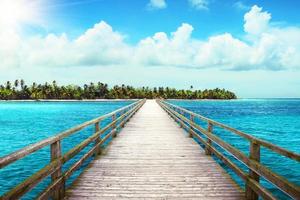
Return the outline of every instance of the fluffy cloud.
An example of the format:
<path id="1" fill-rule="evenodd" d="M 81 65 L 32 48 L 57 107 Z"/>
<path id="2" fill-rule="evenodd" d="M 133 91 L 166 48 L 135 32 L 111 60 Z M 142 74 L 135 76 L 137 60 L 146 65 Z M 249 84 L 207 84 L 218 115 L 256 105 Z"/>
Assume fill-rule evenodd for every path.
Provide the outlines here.
<path id="1" fill-rule="evenodd" d="M 270 14 L 267 12 L 262 12 L 262 8 L 255 5 L 256 6 L 253 6 L 249 12 L 245 14 L 244 19 L 245 22 L 244 27 L 245 32 L 256 35 L 265 32 L 269 27 L 269 22 L 271 18 L 271 14 Z"/>
<path id="2" fill-rule="evenodd" d="M 21 44 L 21 40 L 18 34 L 11 30 L 8 30 L 4 31 L 0 29 L 0 69 L 5 67 L 19 67 L 22 61 L 19 59 L 22 52 L 23 51 L 20 51 Z"/>
<path id="3" fill-rule="evenodd" d="M 113 31 L 112 27 L 103 21 L 94 26 L 93 28 L 87 30 L 83 35 L 72 41 L 68 38 L 66 34 L 58 35 L 50 34 L 44 38 L 45 37 L 34 37 L 21 43 L 20 40 L 12 39 L 8 39 L 12 44 L 5 45 L 13 52 L 21 52 L 21 54 L 17 55 L 12 54 L 11 59 L 4 55 L 3 56 L 4 60 L 20 60 L 20 65 L 48 67 L 51 67 L 87 66 L 102 65 L 120 64 L 132 56 L 131 48 L 123 41 L 124 37 L 123 35 L 117 32 Z M 11 51 L 3 50 L 7 54 Z M 2 51 L 0 49 L 0 58 L 1 54 Z"/>
<path id="4" fill-rule="evenodd" d="M 178 66 L 189 67 L 191 63 L 192 57 L 195 53 L 194 51 L 195 49 L 191 41 L 191 34 L 193 30 L 192 26 L 188 24 L 183 24 L 175 31 L 177 32 L 172 33 L 170 37 L 165 33 L 161 32 L 157 33 L 153 36 L 145 39 L 140 42 L 135 49 L 135 62 L 139 63 L 143 63 L 145 65 L 153 65 Z"/>
<path id="5" fill-rule="evenodd" d="M 196 9 L 200 9 L 198 10 L 204 9 L 208 9 L 208 0 L 188 0 L 190 5 Z"/>
<path id="6" fill-rule="evenodd" d="M 193 28 L 190 24 L 184 23 L 174 32 L 170 34 L 163 32 L 159 32 L 140 41 L 135 45 L 130 45 L 125 42 L 124 35 L 113 30 L 111 26 L 104 22 L 100 22 L 77 38 L 72 40 L 65 34 L 57 35 L 51 34 L 45 37 L 33 37 L 29 39 L 22 39 L 19 35 L 12 31 L 0 31 L 0 68 L 53 67 L 92 66 L 111 66 L 109 65 L 129 66 L 133 65 L 142 67 L 149 66 L 157 66 L 180 67 L 200 69 L 212 68 L 228 70 L 253 70 L 260 69 L 269 70 L 300 69 L 300 27 L 277 27 L 270 24 L 271 15 L 258 6 L 254 6 L 244 16 L 244 25 L 245 35 L 244 39 L 238 39 L 229 33 L 225 33 L 209 37 L 207 40 L 200 40 L 192 37 Z"/>
<path id="7" fill-rule="evenodd" d="M 166 0 L 150 0 L 149 5 L 148 3 L 148 8 L 153 9 L 163 9 L 167 7 L 167 5 L 165 1 Z"/>

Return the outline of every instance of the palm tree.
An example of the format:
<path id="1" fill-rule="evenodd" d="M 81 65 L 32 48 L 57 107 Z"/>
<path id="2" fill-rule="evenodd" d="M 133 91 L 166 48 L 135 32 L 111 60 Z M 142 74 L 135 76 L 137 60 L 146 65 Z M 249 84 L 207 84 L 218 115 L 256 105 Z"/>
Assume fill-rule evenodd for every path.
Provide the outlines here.
<path id="1" fill-rule="evenodd" d="M 6 89 L 10 90 L 11 89 L 11 85 L 10 81 L 7 81 L 6 84 Z"/>
<path id="2" fill-rule="evenodd" d="M 25 83 L 23 79 L 20 80 L 20 84 L 22 91 L 24 89 L 24 85 Z"/>
<path id="3" fill-rule="evenodd" d="M 205 98 L 209 99 L 233 99 L 237 98 L 233 92 L 223 89 L 217 88 L 208 90 L 206 89 L 202 91 L 200 90 L 196 90 L 192 91 L 193 87 L 194 86 L 190 86 L 190 90 L 178 90 L 174 88 L 166 87 L 152 88 L 146 87 L 136 88 L 123 84 L 120 86 L 116 85 L 112 88 L 108 88 L 108 85 L 100 82 L 96 86 L 92 81 L 89 85 L 85 84 L 82 89 L 80 86 L 72 85 L 58 86 L 54 80 L 51 85 L 47 83 L 37 85 L 34 81 L 31 86 L 27 87 L 25 84 L 23 79 L 19 80 L 14 80 L 14 88 L 9 80 L 4 85 L 0 85 L 0 99 L 40 99 L 47 98 L 51 99 L 55 98 L 60 99 L 81 99 L 110 98 L 154 98 L 158 97 L 167 98 L 190 99 L 201 99 Z M 21 88 L 17 89 L 20 84 Z"/>
<path id="4" fill-rule="evenodd" d="M 19 85 L 19 80 L 17 78 L 14 83 L 15 88 L 17 88 Z"/>

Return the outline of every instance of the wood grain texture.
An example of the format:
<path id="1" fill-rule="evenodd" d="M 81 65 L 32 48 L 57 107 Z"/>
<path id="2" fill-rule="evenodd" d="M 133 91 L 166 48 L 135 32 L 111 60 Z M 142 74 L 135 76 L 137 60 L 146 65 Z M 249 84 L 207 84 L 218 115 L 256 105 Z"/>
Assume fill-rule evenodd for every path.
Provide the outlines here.
<path id="1" fill-rule="evenodd" d="M 218 164 L 210 157 L 206 155 L 204 151 L 193 139 L 189 138 L 187 133 L 178 126 L 159 106 L 154 100 L 148 100 L 132 119 L 127 123 L 125 128 L 121 131 L 117 138 L 114 139 L 109 147 L 103 151 L 99 159 L 92 161 L 89 168 L 82 174 L 66 192 L 66 199 L 244 199 L 244 194 Z"/>
<path id="2" fill-rule="evenodd" d="M 264 140 L 255 137 L 251 135 L 238 130 L 221 123 L 205 117 L 201 115 L 192 112 L 188 110 L 170 103 L 163 101 L 163 103 L 167 105 L 173 109 L 174 110 L 180 113 L 185 113 L 190 115 L 194 115 L 195 118 L 198 118 L 209 123 L 210 123 L 215 126 L 220 127 L 238 135 L 248 140 L 256 143 L 282 155 L 297 161 L 300 161 L 300 154 L 288 150 L 273 144 Z"/>
<path id="3" fill-rule="evenodd" d="M 288 181 L 287 179 L 280 175 L 272 171 L 267 167 L 262 164 L 256 159 L 250 158 L 230 144 L 226 142 L 219 137 L 215 135 L 211 132 L 203 128 L 198 124 L 195 123 L 180 113 L 174 110 L 185 110 L 164 101 L 157 101 L 165 110 L 167 112 L 177 121 L 181 124 L 187 123 L 195 129 L 199 131 L 212 141 L 218 145 L 238 159 L 239 161 L 244 163 L 249 169 L 257 174 L 262 176 L 275 185 L 283 191 L 290 196 L 295 199 L 299 199 L 300 195 L 300 187 L 293 183 Z M 239 173 L 234 166 L 234 171 L 243 179 L 247 182 L 249 187 L 251 187 L 254 191 L 262 196 L 269 196 L 268 200 L 269 199 L 274 199 L 270 192 L 262 194 L 260 193 L 267 191 L 262 188 L 258 188 L 259 184 L 253 184 L 254 179 L 248 180 L 248 178 L 245 179 L 243 174 Z M 250 142 L 255 144 L 259 146 L 259 145 L 263 144 L 255 139 L 251 139 Z M 203 144 L 212 148 L 210 144 L 201 139 L 200 140 Z M 259 153 L 259 148 L 254 151 L 254 149 L 250 150 L 251 155 L 251 151 Z M 215 155 L 217 155 L 220 159 L 220 156 L 218 156 L 218 152 L 215 151 Z M 213 124 L 211 120 L 206 122 Z M 228 166 L 232 165 L 227 162 Z M 251 138 L 253 136 L 247 135 Z M 247 199 L 252 199 L 251 197 Z"/>

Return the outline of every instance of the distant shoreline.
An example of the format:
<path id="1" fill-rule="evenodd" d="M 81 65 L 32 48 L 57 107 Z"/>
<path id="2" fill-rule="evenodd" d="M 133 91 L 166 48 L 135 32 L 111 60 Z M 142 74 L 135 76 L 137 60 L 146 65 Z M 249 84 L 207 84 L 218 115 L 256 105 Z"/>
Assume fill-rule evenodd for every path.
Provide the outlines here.
<path id="1" fill-rule="evenodd" d="M 20 99 L 18 100 L 0 100 L 0 102 L 100 102 L 117 101 L 136 101 L 140 99 L 81 99 L 83 100 L 75 99 Z M 218 101 L 239 100 L 237 99 L 165 99 L 168 100 L 185 101 Z"/>
<path id="2" fill-rule="evenodd" d="M 140 100 L 138 99 L 85 99 L 81 100 L 71 99 L 39 99 L 35 100 L 29 99 L 27 100 L 0 100 L 0 102 L 99 102 L 116 101 L 131 101 Z"/>
<path id="3" fill-rule="evenodd" d="M 109 102 L 128 101 L 136 101 L 140 99 L 85 99 L 81 100 L 71 99 L 39 99 L 35 100 L 31 99 L 26 99 L 28 100 L 0 100 L 0 102 Z M 185 101 L 227 101 L 246 100 L 253 100 L 257 99 L 257 100 L 261 99 L 272 100 L 300 100 L 300 98 L 238 98 L 236 99 L 164 99 L 166 100 Z"/>

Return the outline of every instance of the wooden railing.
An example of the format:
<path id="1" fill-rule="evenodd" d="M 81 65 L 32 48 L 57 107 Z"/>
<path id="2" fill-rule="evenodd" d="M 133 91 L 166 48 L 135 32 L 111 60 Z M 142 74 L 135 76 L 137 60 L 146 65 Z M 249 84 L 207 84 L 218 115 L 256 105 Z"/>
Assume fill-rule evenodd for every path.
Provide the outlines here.
<path id="1" fill-rule="evenodd" d="M 50 163 L 28 178 L 0 197 L 0 199 L 6 200 L 7 199 L 18 199 L 31 190 L 39 183 L 47 177 L 51 175 L 51 182 L 44 191 L 43 191 L 38 195 L 37 199 L 46 199 L 50 198 L 55 199 L 63 199 L 65 191 L 65 184 L 67 179 L 69 179 L 73 172 L 80 168 L 83 162 L 93 155 L 97 155 L 101 153 L 101 147 L 105 141 L 112 137 L 116 136 L 119 129 L 123 127 L 126 122 L 135 114 L 140 107 L 144 104 L 145 100 L 140 100 L 110 113 L 84 123 L 59 134 L 24 148 L 9 155 L 0 158 L 0 169 L 1 169 L 45 147 L 50 145 L 50 151 L 51 159 Z M 61 145 L 61 141 L 71 135 L 91 125 L 95 126 L 95 131 L 92 135 L 70 150 L 64 154 L 62 154 Z M 94 146 L 86 153 L 74 164 L 64 172 L 62 170 L 62 166 L 86 147 L 94 141 Z M 99 127 L 100 122 L 110 118 L 112 119 L 110 123 L 104 127 Z M 100 136 L 107 132 L 104 137 Z"/>
<path id="2" fill-rule="evenodd" d="M 190 137 L 196 137 L 205 147 L 205 151 L 207 155 L 213 154 L 236 173 L 245 183 L 245 191 L 246 199 L 253 200 L 257 200 L 260 196 L 264 199 L 276 199 L 273 194 L 260 184 L 260 177 L 264 178 L 289 196 L 294 199 L 300 199 L 300 187 L 274 172 L 260 162 L 261 155 L 260 154 L 260 146 L 264 147 L 283 156 L 296 161 L 296 162 L 300 162 L 300 154 L 295 153 L 265 141 L 252 136 L 248 134 L 235 129 L 192 112 L 183 108 L 159 99 L 157 101 L 162 108 L 184 128 L 189 132 Z M 250 144 L 249 157 L 230 144 L 220 138 L 213 133 L 213 127 L 218 127 L 238 135 L 247 140 Z M 244 164 L 249 169 L 249 173 L 245 172 L 215 147 L 215 144 L 233 156 L 240 162 Z M 197 123 L 195 123 L 195 118 L 207 123 L 207 128 L 203 128 Z M 196 132 L 199 132 L 206 136 L 205 138 Z"/>

